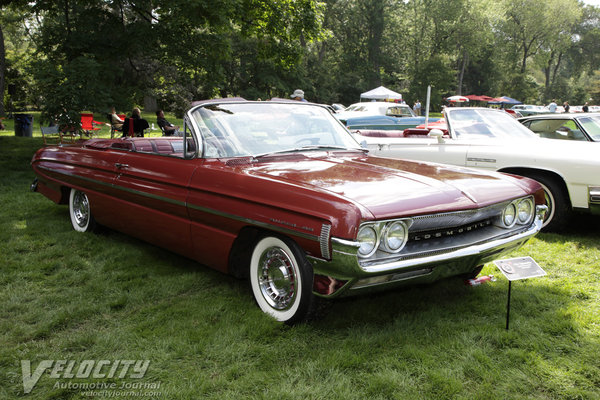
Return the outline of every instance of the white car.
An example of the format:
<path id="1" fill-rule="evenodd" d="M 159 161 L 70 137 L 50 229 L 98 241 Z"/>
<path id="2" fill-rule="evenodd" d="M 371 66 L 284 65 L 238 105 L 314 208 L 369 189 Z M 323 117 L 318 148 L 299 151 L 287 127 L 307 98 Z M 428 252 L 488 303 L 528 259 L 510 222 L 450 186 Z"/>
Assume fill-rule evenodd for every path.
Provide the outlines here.
<path id="1" fill-rule="evenodd" d="M 445 115 L 447 126 L 445 131 L 438 129 L 412 129 L 404 131 L 404 137 L 397 138 L 385 137 L 370 137 L 357 135 L 357 139 L 367 145 L 373 155 L 386 157 L 429 161 L 503 172 L 532 178 L 540 182 L 544 188 L 549 209 L 545 222 L 546 229 L 559 230 L 566 224 L 572 211 L 582 211 L 600 214 L 600 159 L 597 147 L 594 143 L 577 141 L 563 141 L 541 138 L 525 127 L 505 112 L 487 108 L 446 108 Z"/>
<path id="2" fill-rule="evenodd" d="M 549 109 L 548 108 L 544 106 L 535 105 L 519 104 L 521 105 L 516 105 L 510 108 L 513 110 L 519 112 L 523 116 L 543 114 L 550 113 Z"/>
<path id="3" fill-rule="evenodd" d="M 409 117 L 414 117 L 416 116 L 411 108 L 407 104 L 381 101 L 376 101 L 374 102 L 362 102 L 353 104 L 347 107 L 344 111 L 338 112 L 335 116 L 340 120 L 344 122 L 349 118 L 360 117 L 375 115 L 391 115 Z"/>

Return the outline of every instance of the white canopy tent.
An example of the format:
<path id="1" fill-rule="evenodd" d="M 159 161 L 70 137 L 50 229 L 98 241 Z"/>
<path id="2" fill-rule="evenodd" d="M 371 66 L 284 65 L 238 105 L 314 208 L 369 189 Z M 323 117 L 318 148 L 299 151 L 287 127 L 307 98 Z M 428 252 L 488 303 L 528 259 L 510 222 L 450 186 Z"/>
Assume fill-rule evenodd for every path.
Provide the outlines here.
<path id="1" fill-rule="evenodd" d="M 402 100 L 402 95 L 398 93 L 384 87 L 383 85 L 379 87 L 371 90 L 361 94 L 360 97 L 362 102 L 362 99 L 385 100 L 393 99 Z"/>

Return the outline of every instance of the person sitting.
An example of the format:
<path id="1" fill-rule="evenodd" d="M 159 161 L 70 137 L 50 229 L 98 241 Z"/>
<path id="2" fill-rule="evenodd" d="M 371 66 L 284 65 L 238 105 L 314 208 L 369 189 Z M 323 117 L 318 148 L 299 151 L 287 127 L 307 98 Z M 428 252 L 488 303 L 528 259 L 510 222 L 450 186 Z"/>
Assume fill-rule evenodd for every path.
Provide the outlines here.
<path id="1" fill-rule="evenodd" d="M 144 130 L 149 128 L 149 124 L 145 119 L 141 118 L 141 112 L 139 108 L 134 108 L 131 113 L 131 117 L 125 119 L 123 126 L 123 137 L 130 136 L 144 137 Z"/>
<path id="2" fill-rule="evenodd" d="M 157 125 L 162 129 L 164 136 L 180 136 L 179 126 L 173 124 L 166 120 L 164 113 L 162 109 L 156 111 L 157 121 Z"/>
<path id="3" fill-rule="evenodd" d="M 122 131 L 124 120 L 120 118 L 116 112 L 116 111 L 115 107 L 112 107 L 111 110 L 110 117 L 110 121 L 112 129 L 116 131 Z"/>

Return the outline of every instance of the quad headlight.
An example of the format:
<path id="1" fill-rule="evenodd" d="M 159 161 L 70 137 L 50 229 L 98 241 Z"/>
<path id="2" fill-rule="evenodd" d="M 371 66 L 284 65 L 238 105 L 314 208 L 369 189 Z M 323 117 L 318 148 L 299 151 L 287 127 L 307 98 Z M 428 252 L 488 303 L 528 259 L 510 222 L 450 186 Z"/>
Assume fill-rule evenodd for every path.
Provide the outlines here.
<path id="1" fill-rule="evenodd" d="M 364 224 L 358 231 L 357 240 L 359 244 L 358 253 L 360 257 L 365 258 L 372 256 L 378 249 L 390 253 L 399 253 L 404 247 L 408 239 L 408 231 L 412 221 L 408 220 L 395 220 Z"/>
<path id="2" fill-rule="evenodd" d="M 401 251 L 404 247 L 406 243 L 408 236 L 408 229 L 404 221 L 396 221 L 386 225 L 383 232 L 383 236 L 382 240 L 384 248 L 388 251 L 394 253 Z"/>
<path id="3" fill-rule="evenodd" d="M 502 216 L 502 224 L 506 227 L 508 228 L 514 226 L 514 225 L 516 221 L 516 216 L 517 212 L 516 205 L 513 203 L 508 204 L 503 211 Z"/>
<path id="4" fill-rule="evenodd" d="M 534 217 L 535 209 L 533 201 L 531 198 L 525 198 L 520 200 L 517 204 L 517 223 L 522 224 L 529 224 Z"/>
<path id="5" fill-rule="evenodd" d="M 527 225 L 534 219 L 535 209 L 533 201 L 531 197 L 528 197 L 515 200 L 506 205 L 496 225 L 506 228 L 512 228 L 515 224 L 522 225 Z"/>
<path id="6" fill-rule="evenodd" d="M 379 239 L 377 232 L 374 226 L 369 225 L 361 227 L 358 233 L 357 239 L 360 245 L 358 252 L 360 256 L 365 257 L 369 257 L 376 251 Z"/>

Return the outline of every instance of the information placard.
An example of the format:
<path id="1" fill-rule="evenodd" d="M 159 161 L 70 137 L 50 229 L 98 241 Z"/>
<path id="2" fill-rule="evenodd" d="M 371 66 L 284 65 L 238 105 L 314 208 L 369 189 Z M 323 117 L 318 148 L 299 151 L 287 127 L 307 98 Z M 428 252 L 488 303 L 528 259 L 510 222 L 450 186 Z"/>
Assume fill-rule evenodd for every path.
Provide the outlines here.
<path id="1" fill-rule="evenodd" d="M 517 258 L 502 260 L 497 260 L 493 262 L 509 281 L 545 276 L 546 272 L 537 264 L 537 262 L 530 257 L 521 257 Z"/>

